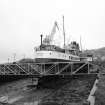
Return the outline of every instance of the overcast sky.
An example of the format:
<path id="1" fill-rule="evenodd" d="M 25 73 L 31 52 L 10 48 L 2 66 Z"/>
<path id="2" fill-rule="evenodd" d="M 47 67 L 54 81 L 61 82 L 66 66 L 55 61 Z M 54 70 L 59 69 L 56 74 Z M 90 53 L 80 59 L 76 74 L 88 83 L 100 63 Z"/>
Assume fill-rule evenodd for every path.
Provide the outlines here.
<path id="1" fill-rule="evenodd" d="M 105 46 L 105 0 L 0 0 L 0 62 L 5 62 L 9 57 L 10 61 L 13 61 L 13 54 L 16 53 L 16 59 L 19 59 L 24 57 L 34 57 L 34 47 L 40 44 L 40 34 L 46 35 L 50 33 L 54 23 L 54 21 L 57 21 L 60 29 L 60 35 L 62 38 L 62 15 L 64 15 L 65 19 L 65 26 L 66 40 L 68 43 L 68 39 L 72 40 L 76 40 L 78 43 L 80 39 L 80 35 L 82 38 L 82 45 L 83 49 L 93 49 L 103 47 Z"/>

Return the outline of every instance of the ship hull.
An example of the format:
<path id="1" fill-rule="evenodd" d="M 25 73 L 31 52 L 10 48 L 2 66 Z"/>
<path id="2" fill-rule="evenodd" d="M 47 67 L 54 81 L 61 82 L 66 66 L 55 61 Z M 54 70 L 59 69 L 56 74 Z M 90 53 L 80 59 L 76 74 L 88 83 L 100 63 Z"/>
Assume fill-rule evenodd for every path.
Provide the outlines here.
<path id="1" fill-rule="evenodd" d="M 35 62 L 41 63 L 39 62 L 44 62 L 42 63 L 47 62 L 69 62 L 76 61 L 80 61 L 80 57 L 70 54 L 62 53 L 54 51 L 39 51 L 36 53 Z"/>
<path id="2" fill-rule="evenodd" d="M 35 61 L 37 63 L 42 63 L 55 62 L 70 62 L 72 60 L 67 60 L 59 59 L 55 59 L 43 58 L 36 58 Z"/>

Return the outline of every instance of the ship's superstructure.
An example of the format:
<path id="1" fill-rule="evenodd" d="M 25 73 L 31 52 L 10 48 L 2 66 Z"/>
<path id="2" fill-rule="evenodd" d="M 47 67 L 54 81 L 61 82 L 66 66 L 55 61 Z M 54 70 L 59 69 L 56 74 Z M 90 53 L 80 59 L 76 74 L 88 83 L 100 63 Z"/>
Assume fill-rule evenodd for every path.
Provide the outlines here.
<path id="1" fill-rule="evenodd" d="M 53 39 L 55 32 L 56 34 L 56 28 L 59 32 L 59 28 L 57 22 L 54 23 L 54 26 L 50 35 L 47 35 L 43 40 L 43 35 L 41 35 L 41 45 L 39 47 L 35 48 L 35 61 L 38 62 L 54 62 L 52 61 L 56 62 L 65 61 L 65 62 L 76 61 L 84 60 L 85 58 L 85 60 L 88 58 L 82 57 L 79 56 L 80 52 L 80 48 L 78 43 L 76 41 L 72 41 L 70 44 L 66 45 L 65 42 L 65 38 L 64 23 L 64 16 L 63 18 L 63 27 L 64 43 L 64 47 L 62 48 L 56 45 L 52 44 Z"/>
<path id="2" fill-rule="evenodd" d="M 72 49 L 73 50 L 67 49 L 63 49 L 57 46 L 53 45 L 43 45 L 43 44 L 37 49 L 36 50 L 36 55 L 35 53 L 36 56 L 35 57 L 36 61 L 40 62 L 43 61 L 55 61 L 53 62 L 57 61 L 55 62 L 62 61 L 80 61 L 80 58 L 77 54 L 76 50 Z"/>

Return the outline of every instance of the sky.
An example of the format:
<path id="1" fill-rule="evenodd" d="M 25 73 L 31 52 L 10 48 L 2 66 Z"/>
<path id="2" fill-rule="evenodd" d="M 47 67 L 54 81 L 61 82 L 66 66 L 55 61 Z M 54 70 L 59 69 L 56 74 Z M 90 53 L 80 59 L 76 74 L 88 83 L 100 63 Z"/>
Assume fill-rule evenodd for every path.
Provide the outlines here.
<path id="1" fill-rule="evenodd" d="M 34 47 L 40 45 L 40 34 L 43 34 L 43 37 L 51 33 L 52 28 L 55 21 L 57 21 L 60 31 L 60 32 L 54 36 L 59 36 L 57 41 L 62 42 L 63 37 L 62 30 L 62 17 L 64 14 L 65 22 L 66 43 L 73 40 L 77 41 L 79 44 L 81 35 L 82 49 L 95 49 L 103 47 L 105 47 L 105 0 L 0 0 L 0 62 L 6 62 L 8 61 L 12 62 L 15 54 L 15 59 L 17 60 L 25 57 L 28 58 L 34 58 Z"/>

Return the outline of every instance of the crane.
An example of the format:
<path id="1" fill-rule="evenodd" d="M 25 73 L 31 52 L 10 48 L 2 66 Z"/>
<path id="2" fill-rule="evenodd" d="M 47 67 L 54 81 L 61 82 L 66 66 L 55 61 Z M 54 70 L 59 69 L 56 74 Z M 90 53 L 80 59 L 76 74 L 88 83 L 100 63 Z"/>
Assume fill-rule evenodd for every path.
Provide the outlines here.
<path id="1" fill-rule="evenodd" d="M 46 36 L 43 41 L 43 45 L 44 44 L 50 45 L 52 43 L 54 35 L 56 32 L 56 28 L 59 32 L 59 29 L 58 24 L 55 20 L 54 25 L 52 29 L 51 34 Z"/>

